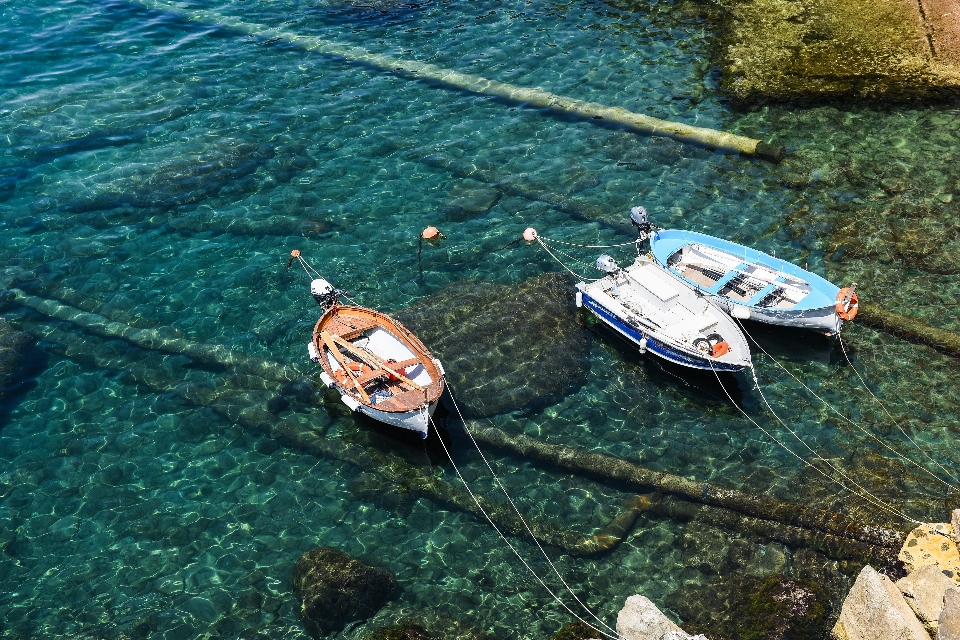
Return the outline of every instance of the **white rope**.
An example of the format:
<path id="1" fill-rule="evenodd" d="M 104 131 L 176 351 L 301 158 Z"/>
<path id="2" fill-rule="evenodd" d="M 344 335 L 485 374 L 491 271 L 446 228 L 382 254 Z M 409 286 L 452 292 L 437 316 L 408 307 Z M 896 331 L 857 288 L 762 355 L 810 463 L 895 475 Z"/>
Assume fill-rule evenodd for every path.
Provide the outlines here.
<path id="1" fill-rule="evenodd" d="M 455 463 L 442 437 L 438 433 L 438 438 L 453 468 L 467 491 L 485 518 L 520 561 L 546 591 L 571 615 L 579 621 L 598 633 L 613 640 L 623 640 L 616 632 L 612 635 L 606 631 L 597 628 L 584 620 L 572 610 L 567 604 L 562 601 L 527 562 L 494 522 L 471 489 Z M 436 426 L 428 412 L 429 422 L 437 432 Z M 608 625 L 602 625 L 609 629 Z"/>
<path id="2" fill-rule="evenodd" d="M 788 447 L 777 438 L 749 416 L 744 409 L 737 404 L 723 384 L 715 368 L 713 367 L 712 362 L 708 361 L 709 364 L 725 394 L 734 406 L 755 426 L 783 449 L 796 458 L 804 465 L 810 467 L 828 479 L 838 484 L 847 491 L 855 495 L 859 495 L 828 474 L 822 469 L 807 460 Z M 896 514 L 907 521 L 921 525 L 929 524 L 915 520 L 903 514 Z"/>
<path id="3" fill-rule="evenodd" d="M 620 244 L 606 245 L 585 245 L 562 241 L 543 237 L 538 235 L 538 238 L 550 242 L 583 248 L 599 249 L 612 248 L 618 248 L 631 245 L 636 243 L 636 240 Z"/>
<path id="4" fill-rule="evenodd" d="M 940 468 L 950 477 L 955 481 L 957 480 L 946 468 L 926 453 L 914 439 L 909 436 L 903 428 L 891 414 L 882 402 L 870 389 L 866 382 L 857 369 L 848 355 L 839 333 L 837 338 L 843 352 L 844 356 L 860 381 L 869 394 L 878 404 L 887 416 L 910 443 L 925 457 L 931 462 Z M 948 486 L 956 490 L 956 487 L 944 483 Z"/>
<path id="5" fill-rule="evenodd" d="M 450 396 L 464 429 L 494 480 L 512 507 L 528 533 L 553 571 L 565 588 L 581 607 L 591 615 L 597 622 L 608 630 L 616 634 L 616 630 L 610 627 L 605 623 L 584 603 L 580 599 L 564 579 L 555 565 L 539 542 L 528 524 L 480 448 L 467 423 L 450 389 Z"/>
<path id="6" fill-rule="evenodd" d="M 819 395 L 764 349 L 747 330 L 739 319 L 737 321 L 741 329 L 761 352 L 807 391 L 815 397 L 835 414 L 845 421 L 854 426 L 900 459 L 919 469 L 950 489 L 957 491 L 958 487 L 945 481 L 928 469 L 902 454 L 871 432 L 852 419 L 846 416 Z M 947 473 L 955 481 L 957 480 L 948 471 Z"/>
<path id="7" fill-rule="evenodd" d="M 829 469 L 843 478 L 858 489 L 860 493 L 853 491 L 835 478 L 830 478 L 846 490 L 865 499 L 870 503 L 905 520 L 919 524 L 926 524 L 912 519 L 894 506 L 875 496 L 868 490 L 851 478 L 838 467 L 823 457 L 806 443 L 803 439 L 780 418 L 771 405 L 759 385 L 755 369 L 750 367 L 755 386 L 768 410 L 783 427 L 817 459 L 825 464 Z"/>
<path id="8" fill-rule="evenodd" d="M 587 278 L 573 271 L 568 267 L 558 258 L 553 253 L 548 246 L 541 241 L 538 236 L 537 240 L 538 244 L 546 250 L 549 255 L 568 272 L 576 277 L 580 280 L 586 282 L 593 282 L 598 280 L 601 278 Z"/>
<path id="9" fill-rule="evenodd" d="M 308 263 L 305 259 L 298 255 L 297 258 L 304 270 L 311 279 L 315 278 L 323 278 L 322 274 L 321 274 Z M 358 302 L 341 291 L 340 297 L 344 298 L 353 304 L 358 306 L 362 305 Z M 312 270 L 313 275 L 310 274 Z"/>

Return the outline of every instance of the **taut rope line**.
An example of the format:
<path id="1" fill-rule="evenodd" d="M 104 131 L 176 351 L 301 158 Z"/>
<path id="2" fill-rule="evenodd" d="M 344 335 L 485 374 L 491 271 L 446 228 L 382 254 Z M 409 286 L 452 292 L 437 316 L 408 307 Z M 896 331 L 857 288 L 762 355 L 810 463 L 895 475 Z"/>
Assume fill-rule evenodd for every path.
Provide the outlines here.
<path id="1" fill-rule="evenodd" d="M 564 602 L 557 595 L 544 581 L 522 556 L 516 548 L 507 538 L 499 528 L 493 521 L 469 486 L 453 459 L 445 443 L 441 437 L 438 438 L 451 464 L 466 490 L 482 513 L 484 517 L 524 566 L 544 589 L 571 615 L 579 621 L 598 633 L 612 640 L 622 640 L 620 635 L 614 630 L 612 635 L 607 631 L 598 628 L 587 622 L 576 613 Z M 561 578 L 568 591 L 573 594 L 575 599 L 606 629 L 610 629 L 610 627 L 604 623 L 588 608 L 575 595 Z M 536 538 L 532 533 L 529 527 L 518 511 L 518 515 L 521 521 L 542 552 L 546 555 Z M 428 412 L 428 418 L 435 431 L 437 428 Z M 553 563 L 547 559 L 553 568 Z M 554 566 L 554 571 L 557 571 Z M 459 415 L 459 408 L 457 408 Z M 497 482 L 499 485 L 499 478 Z M 513 504 L 512 500 L 509 501 Z M 465 430 L 466 426 L 464 422 Z"/>
<path id="2" fill-rule="evenodd" d="M 775 358 L 766 351 L 746 329 L 741 322 L 737 320 L 740 327 L 758 349 L 781 369 L 834 413 L 842 419 L 851 424 L 902 460 L 912 465 L 930 476 L 948 488 L 957 491 L 957 486 L 949 483 L 918 463 L 902 454 L 852 419 L 843 414 L 808 386 Z M 931 461 L 945 471 L 951 479 L 956 480 L 943 466 L 931 459 Z M 849 357 L 844 354 L 849 363 Z"/>
<path id="3" fill-rule="evenodd" d="M 877 402 L 887 416 L 910 443 L 914 445 L 921 454 L 943 470 L 946 474 L 955 480 L 957 479 L 942 465 L 931 457 L 919 446 L 914 439 L 909 436 L 903 428 L 891 414 L 879 398 L 871 390 L 851 360 L 846 350 L 839 333 L 837 338 L 843 352 L 844 356 L 858 378 L 872 398 Z"/>
<path id="4" fill-rule="evenodd" d="M 750 422 L 782 448 L 796 458 L 803 464 L 810 467 L 828 479 L 839 485 L 845 490 L 859 497 L 865 497 L 851 489 L 816 465 L 796 453 L 749 416 L 744 409 L 739 406 L 729 393 L 721 381 L 718 373 L 710 361 L 710 366 L 725 394 L 731 402 Z M 871 497 L 867 501 L 875 505 L 879 503 L 882 509 L 889 512 L 906 521 L 922 526 L 930 524 L 912 518 L 892 506 L 887 506 L 879 499 L 866 492 L 866 495 Z"/>

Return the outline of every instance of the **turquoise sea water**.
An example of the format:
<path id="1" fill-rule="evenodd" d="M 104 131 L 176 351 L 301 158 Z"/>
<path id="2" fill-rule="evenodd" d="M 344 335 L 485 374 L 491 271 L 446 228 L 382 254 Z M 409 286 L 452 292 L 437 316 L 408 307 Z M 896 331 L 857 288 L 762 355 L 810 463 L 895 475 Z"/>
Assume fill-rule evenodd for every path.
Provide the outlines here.
<path id="1" fill-rule="evenodd" d="M 716 91 L 717 71 L 706 62 L 710 26 L 686 5 L 601 2 L 492 1 L 423 3 L 177 2 L 164 11 L 124 1 L 0 2 L 0 205 L 2 284 L 141 328 L 172 327 L 185 337 L 309 371 L 304 347 L 317 312 L 302 274 L 284 269 L 289 250 L 299 248 L 323 273 L 368 306 L 394 312 L 453 283 L 478 280 L 510 285 L 559 267 L 540 251 L 510 242 L 531 225 L 547 236 L 589 245 L 630 241 L 624 220 L 631 205 L 644 204 L 658 223 L 721 235 L 791 259 L 839 282 L 861 281 L 863 294 L 956 331 L 957 255 L 955 220 L 957 110 L 951 107 L 766 109 L 737 114 Z M 6 402 L 0 434 L 0 633 L 4 637 L 303 637 L 288 576 L 295 560 L 312 547 L 329 545 L 396 572 L 401 589 L 372 623 L 348 628 L 342 636 L 362 639 L 375 626 L 426 612 L 462 621 L 498 638 L 546 638 L 569 620 L 484 521 L 407 494 L 352 464 L 281 447 L 173 391 L 168 381 L 214 387 L 231 372 L 108 339 L 9 302 L 2 313 L 13 326 L 39 336 L 32 379 Z M 586 385 L 553 405 L 491 417 L 496 426 L 561 444 L 616 455 L 655 469 L 797 501 L 835 503 L 872 522 L 909 527 L 842 493 L 745 420 L 707 380 L 673 375 L 598 333 Z M 643 514 L 624 543 L 608 555 L 583 560 L 548 548 L 569 582 L 611 625 L 626 596 L 640 592 L 666 608 L 667 597 L 731 571 L 806 575 L 819 560 L 709 526 Z M 451 90 L 191 19 L 201 10 L 368 50 L 661 117 L 750 135 L 787 146 L 792 156 L 779 167 Z M 854 362 L 906 431 L 949 471 L 957 466 L 957 361 L 936 351 L 855 325 L 846 334 Z M 761 386 L 781 416 L 806 441 L 915 518 L 942 519 L 957 497 L 837 419 L 766 358 L 754 355 Z M 625 489 L 488 451 L 523 513 L 589 534 L 617 515 Z M 762 345 L 824 397 L 925 467 L 946 475 L 907 444 L 830 344 L 816 336 L 750 326 Z M 278 408 L 278 416 L 333 438 L 409 461 L 453 483 L 457 478 L 440 456 L 382 435 L 332 403 Z M 802 457 L 810 455 L 763 410 L 761 397 L 744 376 L 738 380 L 744 409 Z M 451 423 L 452 456 L 484 493 L 495 493 L 469 443 Z M 418 279 L 417 234 L 432 223 L 449 236 L 440 247 L 425 247 Z M 532 558 L 536 548 L 520 540 L 517 548 Z"/>

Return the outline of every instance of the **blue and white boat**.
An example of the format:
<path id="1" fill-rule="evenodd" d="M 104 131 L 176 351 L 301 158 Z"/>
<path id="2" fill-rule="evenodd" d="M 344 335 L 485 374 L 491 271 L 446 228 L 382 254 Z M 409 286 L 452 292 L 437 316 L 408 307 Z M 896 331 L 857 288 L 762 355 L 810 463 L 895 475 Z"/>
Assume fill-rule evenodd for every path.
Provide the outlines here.
<path id="1" fill-rule="evenodd" d="M 700 291 L 709 295 L 734 318 L 811 329 L 830 335 L 838 334 L 844 322 L 853 319 L 857 312 L 856 284 L 842 289 L 825 279 L 793 264 L 739 244 L 701 233 L 679 230 L 650 230 L 650 245 L 654 260 Z"/>
<path id="2" fill-rule="evenodd" d="M 648 352 L 674 363 L 698 369 L 735 372 L 751 365 L 750 351 L 743 333 L 733 320 L 708 296 L 704 296 L 680 278 L 646 256 L 638 256 L 632 265 L 621 269 L 611 257 L 604 255 L 597 260 L 597 268 L 607 275 L 591 283 L 577 283 L 576 305 L 586 307 L 602 321 L 635 345 L 641 353 Z"/>

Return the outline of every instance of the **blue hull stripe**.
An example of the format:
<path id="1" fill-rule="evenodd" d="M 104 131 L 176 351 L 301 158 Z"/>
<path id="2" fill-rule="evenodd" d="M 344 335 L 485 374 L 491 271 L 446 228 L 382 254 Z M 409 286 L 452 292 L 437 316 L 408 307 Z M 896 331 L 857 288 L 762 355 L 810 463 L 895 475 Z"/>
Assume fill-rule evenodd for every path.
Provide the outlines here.
<path id="1" fill-rule="evenodd" d="M 582 293 L 582 303 L 603 321 L 630 340 L 639 346 L 640 341 L 645 337 L 647 350 L 664 359 L 681 365 L 704 370 L 712 370 L 720 372 L 735 372 L 740 371 L 745 367 L 738 365 L 733 365 L 700 358 L 676 349 L 629 325 L 594 300 L 587 293 Z"/>

